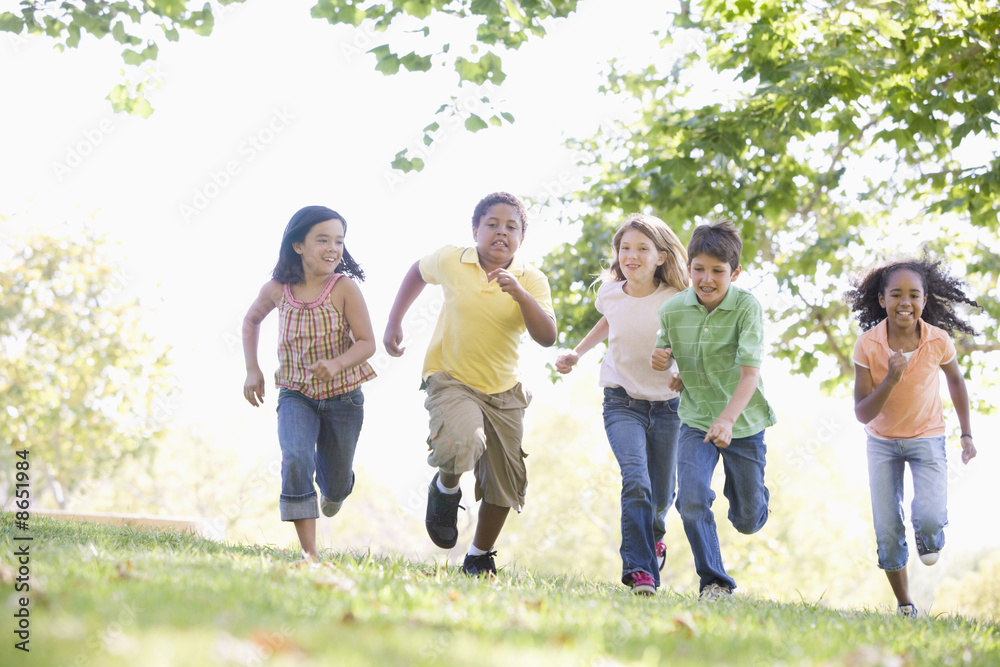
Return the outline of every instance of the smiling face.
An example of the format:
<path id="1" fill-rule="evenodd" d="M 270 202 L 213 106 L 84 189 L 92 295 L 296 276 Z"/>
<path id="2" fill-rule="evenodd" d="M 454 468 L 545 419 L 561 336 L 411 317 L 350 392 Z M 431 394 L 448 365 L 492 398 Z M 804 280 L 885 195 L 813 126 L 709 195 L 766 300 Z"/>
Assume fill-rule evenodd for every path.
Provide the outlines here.
<path id="1" fill-rule="evenodd" d="M 731 282 L 737 278 L 741 270 L 741 266 L 737 266 L 734 271 L 729 263 L 707 254 L 700 254 L 690 259 L 689 266 L 692 287 L 699 301 L 710 313 L 720 304 L 727 294 Z"/>
<path id="2" fill-rule="evenodd" d="M 473 235 L 476 242 L 481 266 L 488 272 L 494 269 L 508 266 L 523 239 L 522 222 L 516 208 L 507 204 L 498 203 L 491 206 L 480 219 L 478 226 L 473 226 Z"/>
<path id="3" fill-rule="evenodd" d="M 621 238 L 617 252 L 618 260 L 622 273 L 630 284 L 647 287 L 655 283 L 655 277 L 657 270 L 666 260 L 666 252 L 658 251 L 654 241 L 637 229 L 631 228 L 625 231 Z"/>
<path id="4" fill-rule="evenodd" d="M 345 231 L 343 223 L 338 219 L 334 218 L 314 225 L 307 234 L 303 242 L 293 244 L 293 249 L 301 256 L 305 277 L 333 275 L 343 256 Z"/>
<path id="5" fill-rule="evenodd" d="M 902 331 L 911 331 L 915 328 L 927 301 L 927 296 L 922 278 L 918 273 L 909 269 L 900 269 L 891 273 L 887 278 L 884 292 L 879 295 L 879 303 L 886 311 L 889 326 Z"/>

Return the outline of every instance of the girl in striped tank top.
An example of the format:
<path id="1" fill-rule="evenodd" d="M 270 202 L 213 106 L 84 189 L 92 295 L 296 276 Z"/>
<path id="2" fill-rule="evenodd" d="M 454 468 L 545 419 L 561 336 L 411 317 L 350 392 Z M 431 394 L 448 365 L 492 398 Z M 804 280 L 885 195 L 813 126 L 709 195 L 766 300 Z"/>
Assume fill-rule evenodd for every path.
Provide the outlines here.
<path id="1" fill-rule="evenodd" d="M 298 211 L 286 226 L 272 280 L 265 284 L 243 320 L 243 343 L 247 372 L 243 395 L 254 408 L 263 403 L 265 381 L 257 359 L 260 324 L 273 309 L 279 309 L 279 366 L 276 372 L 278 437 L 282 455 L 282 485 L 279 503 L 281 520 L 293 522 L 305 558 L 319 561 L 316 543 L 317 495 L 313 480 L 320 491 L 319 506 L 326 517 L 335 515 L 354 486 L 353 459 L 363 420 L 362 383 L 376 377 L 368 361 L 376 349 L 369 314 L 362 293 L 354 280 L 364 281 L 364 273 L 345 247 L 346 221 L 337 212 L 322 206 L 308 206 Z"/>

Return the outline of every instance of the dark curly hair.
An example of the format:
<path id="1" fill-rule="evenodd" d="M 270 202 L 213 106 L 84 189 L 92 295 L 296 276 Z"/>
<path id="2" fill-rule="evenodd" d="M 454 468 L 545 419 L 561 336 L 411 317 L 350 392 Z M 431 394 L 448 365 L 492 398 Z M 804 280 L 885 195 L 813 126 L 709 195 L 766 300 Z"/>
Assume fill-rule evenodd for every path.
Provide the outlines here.
<path id="1" fill-rule="evenodd" d="M 972 326 L 956 312 L 955 304 L 964 304 L 981 309 L 980 305 L 964 293 L 965 283 L 949 274 L 940 260 L 927 258 L 894 261 L 872 269 L 860 277 L 851 280 L 853 289 L 845 293 L 845 300 L 854 312 L 863 331 L 870 330 L 888 316 L 879 302 L 879 296 L 884 294 L 890 276 L 898 270 L 910 270 L 920 276 L 927 302 L 921 314 L 921 319 L 950 333 L 959 332 L 971 335 L 976 333 Z"/>
<path id="2" fill-rule="evenodd" d="M 347 226 L 346 220 L 335 211 L 323 206 L 306 206 L 295 213 L 287 224 L 282 237 L 278 261 L 272 272 L 272 278 L 284 284 L 296 284 L 304 281 L 304 273 L 301 256 L 295 252 L 293 245 L 297 243 L 303 243 L 311 228 L 319 223 L 334 219 L 339 220 L 343 225 L 346 236 Z M 336 271 L 360 281 L 365 280 L 365 274 L 356 261 L 348 251 L 345 243 L 341 260 Z"/>
<path id="3" fill-rule="evenodd" d="M 481 219 L 486 213 L 491 206 L 500 203 L 509 205 L 515 208 L 520 218 L 522 235 L 526 230 L 527 224 L 527 213 L 523 203 L 515 196 L 506 192 L 494 192 L 481 199 L 475 208 L 472 218 L 473 227 L 478 228 Z"/>

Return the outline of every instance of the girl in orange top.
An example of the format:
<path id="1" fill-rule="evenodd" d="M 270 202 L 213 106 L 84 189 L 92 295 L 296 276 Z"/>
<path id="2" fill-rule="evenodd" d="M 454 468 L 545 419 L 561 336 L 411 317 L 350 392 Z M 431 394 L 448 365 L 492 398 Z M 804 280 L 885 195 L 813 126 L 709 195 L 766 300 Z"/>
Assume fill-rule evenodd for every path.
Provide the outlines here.
<path id="1" fill-rule="evenodd" d="M 972 327 L 954 311 L 957 303 L 979 306 L 964 293 L 961 282 L 949 276 L 937 261 L 925 260 L 898 261 L 873 269 L 856 282 L 846 297 L 864 332 L 855 344 L 855 417 L 866 426 L 869 476 L 879 567 L 885 571 L 902 616 L 917 616 L 917 609 L 910 598 L 906 570 L 908 556 L 902 508 L 904 463 L 910 466 L 914 492 L 911 515 L 917 551 L 922 563 L 934 565 L 944 544 L 943 526 L 947 525 L 947 467 L 945 451 L 945 424 L 940 396 L 938 368 L 943 370 L 961 428 L 962 461 L 967 464 L 976 454 L 971 430 L 968 394 L 950 332 L 975 333 Z"/>
<path id="2" fill-rule="evenodd" d="M 264 377 L 257 360 L 260 322 L 275 308 L 279 313 L 279 366 L 276 373 L 278 438 L 282 453 L 280 518 L 294 524 L 305 558 L 319 561 L 316 543 L 317 495 L 313 477 L 321 492 L 319 506 L 325 516 L 334 516 L 354 487 L 353 459 L 363 420 L 362 383 L 376 376 L 367 361 L 375 352 L 374 336 L 365 300 L 353 279 L 364 280 L 364 273 L 345 247 L 346 221 L 336 212 L 320 205 L 299 209 L 286 226 L 272 279 L 264 285 L 243 321 L 243 343 L 247 372 L 243 396 L 255 408 L 264 401 Z"/>

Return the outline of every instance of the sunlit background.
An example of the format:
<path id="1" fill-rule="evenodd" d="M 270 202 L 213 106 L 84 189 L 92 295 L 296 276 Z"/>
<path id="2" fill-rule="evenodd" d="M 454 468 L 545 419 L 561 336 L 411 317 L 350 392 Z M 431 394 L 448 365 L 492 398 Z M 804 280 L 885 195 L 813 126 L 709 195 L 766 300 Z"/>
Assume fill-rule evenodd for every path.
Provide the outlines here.
<path id="1" fill-rule="evenodd" d="M 68 235 L 88 225 L 111 236 L 119 269 L 113 280 L 120 299 L 140 298 L 142 326 L 170 351 L 178 392 L 158 399 L 170 428 L 151 459 L 105 476 L 60 499 L 72 510 L 207 517 L 225 540 L 295 548 L 294 530 L 278 520 L 279 475 L 273 386 L 262 409 L 253 409 L 243 398 L 244 364 L 239 330 L 244 313 L 274 267 L 282 228 L 294 211 L 307 204 L 326 204 L 347 218 L 347 246 L 369 276 L 362 286 L 378 339 L 400 280 L 410 264 L 441 245 L 471 242 L 471 213 L 479 198 L 497 189 L 516 193 L 532 204 L 523 253 L 536 264 L 554 246 L 576 238 L 560 220 L 559 198 L 587 183 L 566 138 L 593 136 L 601 125 L 632 111 L 626 102 L 597 93 L 609 58 L 641 62 L 664 57 L 650 30 L 664 21 L 660 2 L 587 1 L 573 17 L 551 23 L 548 38 L 530 43 L 503 61 L 509 78 L 494 92 L 517 122 L 472 135 L 459 125 L 443 128 L 420 173 L 401 174 L 388 166 L 400 149 L 422 150 L 422 129 L 454 91 L 455 74 L 436 72 L 385 77 L 373 70 L 372 34 L 310 18 L 306 0 L 262 0 L 217 10 L 217 25 L 208 39 L 187 35 L 161 52 L 147 76 L 158 85 L 148 96 L 156 111 L 147 119 L 113 113 L 104 97 L 119 80 L 119 46 L 85 38 L 80 48 L 57 54 L 45 38 L 19 38 L 0 32 L 2 159 L 0 163 L 0 236 L 41 228 Z M 876 563 L 862 431 L 848 397 L 823 397 L 815 383 L 770 360 L 762 374 L 780 423 L 768 432 L 772 520 L 757 536 L 738 536 L 724 519 L 728 507 L 721 494 L 716 506 L 727 562 L 742 589 L 756 595 L 840 605 L 889 604 L 891 597 Z M 571 376 L 553 385 L 549 367 L 560 351 L 523 345 L 523 381 L 535 394 L 525 422 L 530 484 L 526 509 L 509 521 L 498 545 L 498 564 L 616 581 L 619 574 L 618 471 L 603 434 L 597 373 L 601 350 L 593 350 Z M 391 360 L 380 347 L 372 362 L 380 377 L 365 386 L 366 420 L 356 457 L 357 485 L 340 516 L 319 521 L 321 548 L 399 553 L 415 559 L 459 559 L 470 541 L 474 505 L 462 517 L 459 546 L 449 554 L 432 547 L 422 525 L 430 469 L 426 464 L 426 418 L 418 386 L 421 361 L 441 300 L 432 287 L 413 306 L 404 324 L 406 355 Z M 936 568 L 911 567 L 914 592 L 941 612 L 961 608 L 970 564 L 1000 548 L 994 524 L 997 419 L 973 417 L 980 456 L 964 468 L 952 442 L 948 545 Z M 675 512 L 669 515 L 667 584 L 686 591 L 696 584 L 690 552 Z M 276 367 L 276 314 L 264 322 L 258 359 L 269 378 Z M 729 83 L 705 76 L 703 95 L 725 95 Z M 739 278 L 744 287 L 766 289 L 766 278 L 749 272 Z M 58 491 L 38 489 L 38 506 L 57 507 Z M 903 230 L 900 249 L 915 247 L 913 230 Z M 470 90 L 464 102 L 473 109 L 480 99 Z M 462 483 L 471 500 L 471 476 Z"/>

